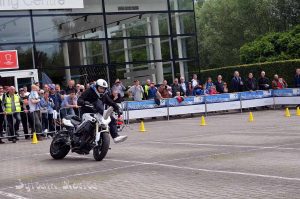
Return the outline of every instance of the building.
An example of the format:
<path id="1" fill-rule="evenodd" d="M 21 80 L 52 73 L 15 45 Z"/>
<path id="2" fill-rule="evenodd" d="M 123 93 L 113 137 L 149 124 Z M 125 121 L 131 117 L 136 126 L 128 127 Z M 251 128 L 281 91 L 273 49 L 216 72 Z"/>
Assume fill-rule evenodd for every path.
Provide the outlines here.
<path id="1" fill-rule="evenodd" d="M 60 83 L 71 78 L 84 83 L 100 78 L 108 79 L 112 83 L 117 77 L 130 84 L 135 78 L 144 81 L 149 78 L 157 83 L 161 83 L 165 79 L 172 81 L 175 77 L 184 76 L 190 79 L 191 73 L 199 71 L 198 64 L 197 42 L 195 17 L 193 0 L 83 0 L 0 0 L 0 51 L 17 50 L 19 65 L 19 70 L 29 70 L 30 74 L 41 73 L 47 74 L 54 82 Z M 25 84 L 32 80 L 31 76 L 24 80 L 24 74 L 19 81 L 18 73 L 8 73 L 17 75 L 11 79 L 2 78 L 2 84 L 7 83 Z M 4 77 L 6 73 L 2 69 L 0 75 Z"/>

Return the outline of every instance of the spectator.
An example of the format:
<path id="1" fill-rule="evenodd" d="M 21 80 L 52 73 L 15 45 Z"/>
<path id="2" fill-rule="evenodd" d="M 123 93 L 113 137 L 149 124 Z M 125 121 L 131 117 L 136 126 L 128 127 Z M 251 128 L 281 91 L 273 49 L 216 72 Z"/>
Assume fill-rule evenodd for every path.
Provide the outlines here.
<path id="1" fill-rule="evenodd" d="M 243 90 L 243 86 L 244 84 L 240 76 L 238 71 L 235 71 L 234 73 L 234 77 L 232 79 L 231 84 L 232 88 L 232 92 L 242 92 Z"/>
<path id="2" fill-rule="evenodd" d="M 177 92 L 179 92 L 182 97 L 184 95 L 184 91 L 183 91 L 181 86 L 180 85 L 178 81 L 178 78 L 175 78 L 174 81 L 173 85 L 171 86 L 172 92 L 172 97 L 175 97 Z"/>
<path id="3" fill-rule="evenodd" d="M 228 87 L 226 82 L 224 82 L 224 93 L 228 93 L 229 91 L 228 92 Z"/>
<path id="4" fill-rule="evenodd" d="M 112 90 L 115 90 L 120 94 L 121 98 L 124 98 L 125 93 L 123 93 L 127 90 L 126 89 L 125 87 L 119 79 L 116 79 L 114 86 L 113 84 Z"/>
<path id="5" fill-rule="evenodd" d="M 225 82 L 222 80 L 222 76 L 220 75 L 218 75 L 217 80 L 215 84 L 216 87 L 216 91 L 219 93 L 224 93 L 225 91 L 224 90 L 224 86 Z"/>
<path id="6" fill-rule="evenodd" d="M 39 91 L 41 87 L 39 82 L 35 82 L 36 87 L 37 85 L 37 87 Z"/>
<path id="7" fill-rule="evenodd" d="M 194 95 L 193 90 L 194 92 L 194 88 L 192 86 L 192 82 L 188 82 L 188 90 L 189 96 L 193 96 Z"/>
<path id="8" fill-rule="evenodd" d="M 191 80 L 192 84 L 193 89 L 195 86 L 199 86 L 200 81 L 198 79 L 196 74 L 193 74 L 193 79 Z"/>
<path id="9" fill-rule="evenodd" d="M 279 88 L 283 89 L 288 87 L 288 86 L 285 80 L 281 77 L 279 77 L 279 85 L 280 83 Z"/>
<path id="10" fill-rule="evenodd" d="M 9 138 L 8 140 L 13 142 L 14 144 L 18 140 L 17 136 L 18 136 L 17 130 L 18 132 L 19 128 L 19 127 L 21 119 L 20 115 L 21 109 L 21 105 L 20 98 L 16 93 L 16 91 L 14 87 L 12 85 L 9 89 L 9 90 L 5 97 L 4 102 L 5 112 L 7 115 L 8 129 L 8 134 Z M 15 118 L 15 123 L 14 121 Z"/>
<path id="11" fill-rule="evenodd" d="M 265 72 L 263 71 L 262 70 L 260 78 L 258 80 L 258 84 L 259 90 L 266 90 L 270 89 L 270 82 L 268 78 L 266 77 L 265 76 Z"/>
<path id="12" fill-rule="evenodd" d="M 44 96 L 45 91 L 41 89 L 40 91 L 39 89 L 39 97 L 41 98 L 45 97 Z"/>
<path id="13" fill-rule="evenodd" d="M 75 86 L 75 81 L 73 80 L 69 80 L 68 83 L 66 90 L 65 88 L 66 95 L 68 95 L 76 89 Z"/>
<path id="14" fill-rule="evenodd" d="M 112 100 L 116 103 L 122 103 L 124 101 L 122 97 L 121 96 L 121 95 L 117 89 L 115 88 L 116 89 L 112 89 L 110 96 Z"/>
<path id="15" fill-rule="evenodd" d="M 61 87 L 58 83 L 57 85 L 56 83 L 55 88 L 56 93 L 58 93 L 62 96 L 66 94 L 67 93 L 63 90 L 61 90 Z"/>
<path id="16" fill-rule="evenodd" d="M 30 92 L 28 92 L 27 86 L 25 86 L 23 87 L 25 95 L 25 96 L 29 96 Z"/>
<path id="17" fill-rule="evenodd" d="M 171 90 L 171 88 L 169 85 L 168 87 L 167 80 L 165 80 L 164 79 L 163 84 L 161 84 L 158 90 L 158 91 L 160 94 L 161 98 L 171 98 L 172 95 L 171 95 L 169 91 Z"/>
<path id="18" fill-rule="evenodd" d="M 212 85 L 209 91 L 209 94 L 212 95 L 219 94 L 219 92 L 217 92 L 216 87 L 215 85 Z"/>
<path id="19" fill-rule="evenodd" d="M 50 132 L 54 132 L 55 130 L 54 126 L 53 113 L 55 105 L 52 99 L 52 98 L 49 97 L 49 93 L 50 92 L 46 91 L 43 98 L 41 98 L 40 104 L 42 116 L 42 128 L 44 133 L 47 134 L 50 130 Z M 51 133 L 50 136 L 53 136 L 53 133 Z"/>
<path id="20" fill-rule="evenodd" d="M 176 94 L 174 98 L 177 99 L 178 103 L 182 103 L 184 100 L 184 99 L 181 95 L 182 93 L 178 91 L 177 93 L 176 91 Z"/>
<path id="21" fill-rule="evenodd" d="M 44 92 L 49 92 L 50 91 L 48 83 L 47 85 L 46 83 L 43 87 Z"/>
<path id="22" fill-rule="evenodd" d="M 30 108 L 30 115 L 33 122 L 33 126 L 32 130 L 37 133 L 37 137 L 40 141 L 41 140 L 42 128 L 40 117 L 40 105 L 39 107 L 40 98 L 38 92 L 38 86 L 34 85 L 31 86 L 31 91 L 28 99 L 28 103 Z"/>
<path id="23" fill-rule="evenodd" d="M 204 95 L 204 92 L 201 85 L 200 84 L 200 83 L 194 87 L 193 91 L 193 95 L 195 96 L 199 96 Z"/>
<path id="24" fill-rule="evenodd" d="M 134 85 L 128 90 L 132 93 L 134 101 L 142 101 L 143 97 L 144 90 L 142 86 L 140 84 L 139 80 L 135 80 L 134 83 Z"/>
<path id="25" fill-rule="evenodd" d="M 275 73 L 274 78 L 272 82 L 272 89 L 282 89 L 287 87 L 287 85 L 285 81 L 276 74 Z"/>
<path id="26" fill-rule="evenodd" d="M 78 93 L 80 89 L 81 85 L 82 84 L 76 84 L 76 90 L 75 88 L 76 93 Z"/>
<path id="27" fill-rule="evenodd" d="M 151 81 L 152 80 L 148 79 L 147 78 L 146 83 L 144 86 L 144 93 L 145 99 L 149 99 L 148 98 L 149 93 L 148 92 L 150 87 Z"/>
<path id="28" fill-rule="evenodd" d="M 151 82 L 150 86 L 148 90 L 148 94 L 147 99 L 150 100 L 155 98 L 156 97 L 157 89 L 155 86 L 154 82 Z"/>
<path id="29" fill-rule="evenodd" d="M 257 83 L 255 78 L 253 77 L 253 73 L 249 73 L 248 78 L 245 82 L 245 86 L 247 91 L 255 91 L 257 88 Z"/>
<path id="30" fill-rule="evenodd" d="M 295 88 L 300 88 L 300 68 L 296 69 L 296 74 L 294 78 L 295 86 Z"/>
<path id="31" fill-rule="evenodd" d="M 212 79 L 211 77 L 208 77 L 203 89 L 207 91 L 209 93 L 212 86 L 214 86 L 214 82 L 213 84 Z"/>
<path id="32" fill-rule="evenodd" d="M 25 139 L 29 139 L 30 137 L 28 131 L 28 121 L 31 127 L 32 125 L 32 124 L 28 116 L 29 107 L 28 102 L 28 96 L 26 96 L 25 91 L 22 87 L 20 90 L 19 88 L 19 92 L 21 107 L 21 114 L 20 112 L 21 120 L 25 137 Z"/>
<path id="33" fill-rule="evenodd" d="M 3 86 L 0 85 L 0 144 L 4 144 L 5 142 L 2 141 L 1 137 L 3 137 L 3 130 L 4 116 L 4 112 L 3 107 L 4 103 L 3 99 L 4 101 L 4 90 Z"/>
<path id="34" fill-rule="evenodd" d="M 80 85 L 79 89 L 76 94 L 77 96 L 78 99 L 81 95 L 85 90 L 85 89 L 84 85 Z"/>
<path id="35" fill-rule="evenodd" d="M 183 92 L 184 97 L 185 96 L 189 96 L 190 94 L 190 92 L 188 88 L 188 82 L 186 82 L 184 77 L 180 77 L 180 85 Z"/>
<path id="36" fill-rule="evenodd" d="M 59 112 L 59 111 L 61 107 L 62 101 L 62 97 L 60 93 L 55 91 L 55 86 L 53 85 L 50 86 L 50 91 L 49 96 L 52 100 L 54 104 L 54 105 L 53 109 L 57 112 Z"/>
<path id="37" fill-rule="evenodd" d="M 73 89 L 69 91 L 70 94 L 65 96 L 61 106 L 63 108 L 62 113 L 62 117 L 65 117 L 67 115 L 75 115 L 75 110 L 73 110 L 78 108 L 77 101 L 76 93 L 75 89 Z"/>

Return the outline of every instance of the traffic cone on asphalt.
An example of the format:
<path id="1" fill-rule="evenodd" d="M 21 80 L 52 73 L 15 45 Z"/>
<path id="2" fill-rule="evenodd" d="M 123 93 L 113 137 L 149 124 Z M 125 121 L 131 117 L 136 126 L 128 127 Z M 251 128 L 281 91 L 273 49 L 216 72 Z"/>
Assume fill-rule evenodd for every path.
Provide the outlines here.
<path id="1" fill-rule="evenodd" d="M 298 107 L 297 106 L 296 115 L 296 116 L 300 116 L 300 108 Z"/>
<path id="2" fill-rule="evenodd" d="M 254 117 L 252 112 L 250 112 L 249 117 L 249 122 L 253 122 L 254 121 Z"/>
<path id="3" fill-rule="evenodd" d="M 34 132 L 32 140 L 32 144 L 38 144 L 38 141 L 36 133 Z"/>
<path id="4" fill-rule="evenodd" d="M 142 120 L 140 126 L 139 131 L 142 132 L 146 132 L 145 126 L 143 121 Z"/>
<path id="5" fill-rule="evenodd" d="M 291 117 L 290 112 L 288 108 L 286 108 L 285 115 L 287 117 Z"/>
<path id="6" fill-rule="evenodd" d="M 203 117 L 202 115 L 201 120 L 200 126 L 206 126 L 207 125 L 205 119 L 204 115 Z"/>

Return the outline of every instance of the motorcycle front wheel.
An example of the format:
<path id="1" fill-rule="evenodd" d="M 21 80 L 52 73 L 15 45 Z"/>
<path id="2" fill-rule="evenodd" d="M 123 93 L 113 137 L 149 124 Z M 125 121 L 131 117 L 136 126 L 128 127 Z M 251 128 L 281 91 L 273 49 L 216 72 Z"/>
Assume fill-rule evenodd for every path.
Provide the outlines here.
<path id="1" fill-rule="evenodd" d="M 110 138 L 109 133 L 102 133 L 100 139 L 99 144 L 98 142 L 98 146 L 94 147 L 93 152 L 94 159 L 97 161 L 100 161 L 104 159 L 109 149 L 110 143 Z"/>
<path id="2" fill-rule="evenodd" d="M 52 141 L 50 147 L 50 155 L 51 155 L 53 159 L 62 159 L 68 154 L 70 150 L 70 146 L 65 143 L 67 143 L 67 139 L 59 136 L 55 136 Z"/>

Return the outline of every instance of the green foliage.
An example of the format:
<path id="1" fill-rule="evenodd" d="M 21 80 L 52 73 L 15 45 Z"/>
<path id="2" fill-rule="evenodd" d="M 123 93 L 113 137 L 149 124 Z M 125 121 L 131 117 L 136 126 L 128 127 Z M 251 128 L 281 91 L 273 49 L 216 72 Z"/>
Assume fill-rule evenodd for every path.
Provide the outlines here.
<path id="1" fill-rule="evenodd" d="M 242 46 L 240 50 L 240 58 L 242 63 L 253 63 L 257 62 L 276 61 L 282 60 L 295 59 L 300 57 L 300 25 L 295 27 L 295 28 L 288 32 L 276 33 L 270 33 L 264 36 Z"/>
<path id="2" fill-rule="evenodd" d="M 265 71 L 266 72 L 266 76 L 272 80 L 274 74 L 277 74 L 285 79 L 290 87 L 293 87 L 294 83 L 294 79 L 295 71 L 296 68 L 300 68 L 300 59 L 297 59 L 293 60 L 281 61 L 273 62 L 269 62 L 253 64 L 234 66 L 218 68 L 214 69 L 202 70 L 201 72 L 201 76 L 202 80 L 204 80 L 208 77 L 212 77 L 215 81 L 218 75 L 222 75 L 224 81 L 230 84 L 234 71 L 239 71 L 240 74 L 243 79 L 247 78 L 249 73 L 252 72 L 256 78 L 259 78 L 261 71 Z"/>
<path id="3" fill-rule="evenodd" d="M 196 9 L 198 36 L 200 56 L 200 63 L 202 68 L 212 68 L 222 66 L 240 64 L 240 48 L 246 43 L 252 42 L 257 38 L 270 32 L 278 32 L 290 30 L 294 26 L 300 23 L 300 0 L 214 0 L 207 0 L 198 2 Z M 273 49 L 268 40 L 259 44 L 268 46 L 263 53 L 268 54 L 272 53 L 277 48 Z M 279 54 L 283 58 L 287 56 L 284 54 Z M 282 40 L 282 42 L 286 42 L 287 38 Z"/>

